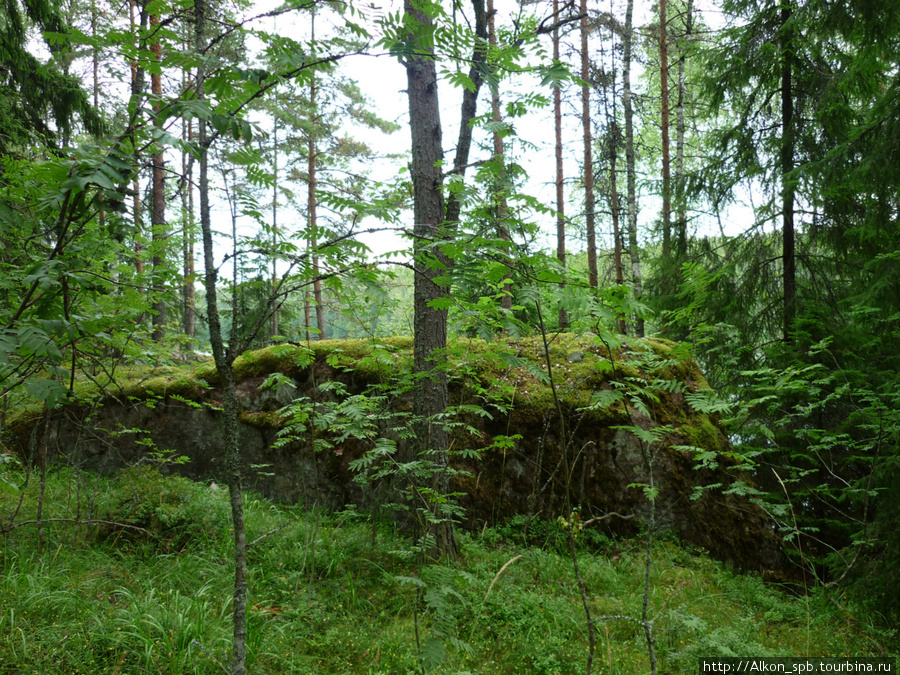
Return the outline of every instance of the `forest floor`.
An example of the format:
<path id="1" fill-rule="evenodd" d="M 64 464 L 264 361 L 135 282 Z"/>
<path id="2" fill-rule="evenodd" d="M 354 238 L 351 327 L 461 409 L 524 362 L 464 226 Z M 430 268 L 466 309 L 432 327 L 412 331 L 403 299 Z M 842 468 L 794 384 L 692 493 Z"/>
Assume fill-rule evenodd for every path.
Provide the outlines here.
<path id="1" fill-rule="evenodd" d="M 450 562 L 423 561 L 413 545 L 389 524 L 352 509 L 337 513 L 299 506 L 282 506 L 251 494 L 245 496 L 250 559 L 249 673 L 583 673 L 588 653 L 588 630 L 564 529 L 557 523 L 519 517 L 501 527 L 459 534 L 460 557 Z M 5 489 L 0 492 L 0 674 L 223 673 L 231 641 L 232 548 L 226 490 L 165 475 L 144 465 L 107 478 L 66 469 L 51 469 L 46 476 L 41 526 L 38 521 L 39 477 L 4 468 Z M 878 626 L 875 617 L 858 614 L 844 597 L 841 609 L 820 590 L 765 584 L 757 574 L 741 574 L 663 535 L 652 546 L 649 600 L 661 673 L 695 673 L 699 656 L 890 656 L 898 651 L 897 633 Z M 646 540 L 613 540 L 586 528 L 578 534 L 578 562 L 594 616 L 619 615 L 639 619 L 644 591 Z M 643 627 L 622 618 L 596 622 L 595 673 L 631 675 L 650 671 Z"/>

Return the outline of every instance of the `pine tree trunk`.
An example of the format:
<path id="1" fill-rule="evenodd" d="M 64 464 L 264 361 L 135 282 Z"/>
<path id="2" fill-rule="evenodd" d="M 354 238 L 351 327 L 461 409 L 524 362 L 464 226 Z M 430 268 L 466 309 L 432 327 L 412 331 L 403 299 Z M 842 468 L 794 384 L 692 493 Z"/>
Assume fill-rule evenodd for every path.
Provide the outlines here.
<path id="1" fill-rule="evenodd" d="M 590 106 L 588 35 L 589 30 L 587 14 L 587 0 L 581 0 L 580 9 L 583 16 L 580 21 L 581 35 L 581 68 L 582 90 L 582 115 L 584 158 L 585 218 L 586 226 L 588 270 L 588 282 L 590 287 L 598 288 L 597 248 L 596 244 L 594 182 L 592 151 L 592 136 Z"/>
<path id="2" fill-rule="evenodd" d="M 630 74 L 632 55 L 633 29 L 633 0 L 628 0 L 626 7 L 626 18 L 623 37 L 623 89 L 625 124 L 626 164 L 629 252 L 631 261 L 633 289 L 636 297 L 640 298 L 642 291 L 642 275 L 637 236 L 637 208 L 632 96 Z M 635 336 L 644 337 L 644 322 L 642 317 L 635 317 Z"/>
<path id="3" fill-rule="evenodd" d="M 432 306 L 433 301 L 446 297 L 447 291 L 435 281 L 450 262 L 436 243 L 443 238 L 442 228 L 445 216 L 442 186 L 442 137 L 435 62 L 428 45 L 417 44 L 417 52 L 426 56 L 409 56 L 405 63 L 407 73 L 412 155 L 411 170 L 414 195 L 414 252 L 415 256 L 414 307 L 414 371 L 420 379 L 414 395 L 414 413 L 420 421 L 417 436 L 421 452 L 430 458 L 436 469 L 434 489 L 445 496 L 449 491 L 449 479 L 447 473 L 449 444 L 446 428 L 435 417 L 446 409 L 448 402 L 447 375 L 445 371 L 445 352 L 447 341 L 447 310 Z M 441 555 L 456 556 L 456 546 L 452 523 L 442 514 L 437 514 L 440 521 L 433 530 L 438 551 Z M 432 21 L 415 0 L 404 0 L 406 19 L 429 28 Z"/>
<path id="4" fill-rule="evenodd" d="M 796 309 L 795 248 L 794 215 L 794 196 L 795 190 L 793 181 L 789 176 L 794 167 L 794 127 L 792 77 L 792 59 L 793 39 L 792 30 L 788 25 L 792 15 L 790 0 L 782 0 L 781 13 L 782 51 L 781 89 L 782 109 L 781 169 L 782 191 L 783 229 L 783 282 L 784 304 L 784 340 L 790 343 Z"/>
<path id="5" fill-rule="evenodd" d="M 245 675 L 247 627 L 247 547 L 242 498 L 236 388 L 233 366 L 236 349 L 226 349 L 223 340 L 217 301 L 217 269 L 215 264 L 209 198 L 208 159 L 209 142 L 205 120 L 201 117 L 198 122 L 200 218 L 203 246 L 207 308 L 211 346 L 218 375 L 223 383 L 223 442 L 228 475 L 228 482 L 235 547 L 234 567 L 235 571 L 232 614 L 233 634 L 231 675 Z M 195 0 L 195 41 L 198 54 L 205 55 L 206 50 L 205 31 L 206 0 Z M 197 76 L 197 97 L 203 99 L 204 66 L 200 65 Z"/>
<path id="6" fill-rule="evenodd" d="M 676 109 L 676 151 L 675 184 L 676 220 L 675 225 L 676 251 L 679 262 L 683 261 L 687 251 L 687 211 L 685 187 L 686 180 L 684 162 L 685 134 L 685 117 L 684 112 L 686 89 L 685 71 L 686 57 L 686 44 L 690 39 L 692 28 L 692 12 L 693 0 L 688 0 L 686 6 L 685 31 L 679 51 L 678 70 L 678 89 Z"/>
<path id="7" fill-rule="evenodd" d="M 152 325 L 152 339 L 159 342 L 165 335 L 166 311 L 164 296 L 165 286 L 163 278 L 165 259 L 166 234 L 165 229 L 165 202 L 164 161 L 162 148 L 158 147 L 152 157 L 152 198 L 151 221 L 152 256 L 153 276 L 151 305 L 153 310 Z M 157 65 L 151 73 L 151 91 L 153 96 L 154 124 L 158 129 L 162 129 L 162 121 L 159 116 L 162 91 L 160 66 L 161 62 L 161 45 L 157 38 L 150 48 Z M 151 31 L 159 27 L 159 16 L 154 14 L 150 18 Z"/>
<path id="8" fill-rule="evenodd" d="M 559 84 L 555 84 L 553 93 L 555 137 L 556 178 L 555 182 L 556 192 L 557 258 L 564 269 L 566 264 L 565 224 L 564 207 L 564 183 L 561 108 L 561 89 Z M 559 0 L 553 0 L 553 14 L 555 23 L 552 36 L 554 62 L 559 62 L 560 56 Z M 566 310 L 560 305 L 559 312 L 559 329 L 565 329 L 569 322 Z M 559 287 L 565 287 L 564 282 Z"/>

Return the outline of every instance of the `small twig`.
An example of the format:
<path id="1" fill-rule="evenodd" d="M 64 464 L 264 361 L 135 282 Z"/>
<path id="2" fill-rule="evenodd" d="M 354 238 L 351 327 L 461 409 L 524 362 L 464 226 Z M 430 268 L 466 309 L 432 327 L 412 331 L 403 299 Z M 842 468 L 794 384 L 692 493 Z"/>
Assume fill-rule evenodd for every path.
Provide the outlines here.
<path id="1" fill-rule="evenodd" d="M 37 524 L 55 522 L 63 522 L 76 523 L 80 525 L 109 525 L 138 531 L 153 536 L 153 533 L 141 527 L 119 522 L 98 519 L 82 520 L 70 518 L 46 518 L 41 520 L 35 520 L 23 521 L 13 525 L 7 526 L 0 531 L 4 534 L 8 533 L 23 526 Z"/>
<path id="2" fill-rule="evenodd" d="M 289 523 L 286 522 L 280 526 L 261 535 L 246 545 L 249 548 L 255 545 L 266 538 L 275 534 L 285 528 Z"/>
<path id="3" fill-rule="evenodd" d="M 521 554 L 514 557 L 505 563 L 499 570 L 490 584 L 484 597 L 484 601 L 486 601 L 492 589 L 499 578 L 502 574 L 511 564 L 523 556 Z"/>
<path id="4" fill-rule="evenodd" d="M 614 620 L 622 620 L 629 621 L 635 623 L 642 626 L 644 622 L 632 616 L 626 615 L 604 615 L 594 618 L 593 621 L 594 623 L 603 621 Z"/>
<path id="5" fill-rule="evenodd" d="M 583 522 L 582 527 L 585 527 L 592 524 L 596 522 L 600 522 L 613 517 L 617 517 L 625 520 L 629 520 L 635 518 L 635 514 L 624 515 L 617 512 L 613 512 L 602 516 L 591 518 Z"/>
<path id="6" fill-rule="evenodd" d="M 195 638 L 192 642 L 193 645 L 197 647 L 224 672 L 227 674 L 231 672 L 217 659 Z"/>

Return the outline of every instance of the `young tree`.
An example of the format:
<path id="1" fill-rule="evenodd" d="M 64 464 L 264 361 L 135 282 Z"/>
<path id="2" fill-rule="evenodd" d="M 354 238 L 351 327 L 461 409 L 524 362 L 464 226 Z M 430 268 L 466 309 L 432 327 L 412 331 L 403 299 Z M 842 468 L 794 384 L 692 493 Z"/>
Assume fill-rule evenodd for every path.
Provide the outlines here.
<path id="1" fill-rule="evenodd" d="M 580 9 L 582 16 L 580 22 L 581 52 L 581 86 L 582 108 L 583 144 L 583 178 L 585 194 L 585 215 L 587 246 L 588 272 L 588 283 L 591 288 L 598 288 L 597 251 L 595 225 L 595 205 L 593 159 L 592 153 L 593 147 L 591 120 L 590 91 L 590 60 L 588 50 L 589 20 L 587 5 L 587 0 L 581 0 Z"/>
<path id="2" fill-rule="evenodd" d="M 0 34 L 0 154 L 7 154 L 17 149 L 23 149 L 34 140 L 46 147 L 58 146 L 64 139 L 70 138 L 76 120 L 80 120 L 86 131 L 99 136 L 105 130 L 101 117 L 90 103 L 88 95 L 77 77 L 60 70 L 52 57 L 44 63 L 29 51 L 29 21 L 46 34 L 66 34 L 67 28 L 59 11 L 49 0 L 32 0 L 20 5 L 16 0 L 12 0 L 0 6 L 0 25 L 4 26 Z M 46 43 L 53 55 L 59 54 L 62 50 L 58 43 L 52 41 Z"/>
<path id="3" fill-rule="evenodd" d="M 557 259 L 564 269 L 566 264 L 566 231 L 563 156 L 562 127 L 561 83 L 557 80 L 553 85 L 553 102 L 556 174 L 555 178 L 556 208 Z M 554 27 L 552 33 L 553 63 L 560 63 L 560 32 L 559 17 L 560 9 L 559 0 L 553 0 L 553 7 Z M 564 330 L 569 324 L 566 309 L 561 305 L 559 309 L 559 327 Z M 563 282 L 559 287 L 565 287 Z"/>
<path id="4" fill-rule="evenodd" d="M 318 339 L 326 339 L 326 333 L 322 292 L 322 285 L 319 277 L 319 262 L 316 250 L 318 245 L 317 218 L 317 200 L 316 196 L 317 182 L 316 174 L 317 164 L 317 155 L 316 122 L 315 117 L 317 108 L 316 99 L 317 92 L 316 75 L 313 71 L 310 80 L 309 97 L 311 118 L 308 139 L 308 222 L 307 226 L 309 234 L 308 247 L 312 254 L 313 294 L 316 311 L 316 323 L 318 331 Z M 311 43 L 315 46 L 315 9 L 311 16 Z M 307 293 L 307 339 L 309 338 L 308 297 Z"/>

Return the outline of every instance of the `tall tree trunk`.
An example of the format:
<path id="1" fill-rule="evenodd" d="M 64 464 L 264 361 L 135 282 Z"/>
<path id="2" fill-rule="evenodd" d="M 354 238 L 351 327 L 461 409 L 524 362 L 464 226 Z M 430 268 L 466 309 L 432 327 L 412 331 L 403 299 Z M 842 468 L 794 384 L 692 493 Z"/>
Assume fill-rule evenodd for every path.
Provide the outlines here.
<path id="1" fill-rule="evenodd" d="M 166 234 L 165 229 L 165 200 L 164 161 L 162 147 L 158 145 L 152 157 L 152 198 L 151 223 L 153 281 L 152 286 L 152 339 L 159 342 L 165 335 L 166 311 L 164 296 L 165 286 L 163 276 L 165 261 Z M 159 115 L 162 92 L 161 75 L 161 44 L 155 36 L 150 48 L 155 62 L 151 75 L 151 91 L 153 96 L 154 124 L 158 129 L 162 130 L 162 121 Z M 159 16 L 153 13 L 150 17 L 151 32 L 159 28 Z"/>
<path id="2" fill-rule="evenodd" d="M 468 164 L 472 138 L 472 121 L 476 114 L 478 96 L 484 80 L 484 73 L 487 66 L 485 42 L 489 42 L 490 38 L 488 32 L 485 0 L 472 0 L 472 4 L 475 21 L 474 30 L 476 38 L 473 48 L 468 76 L 473 86 L 464 90 L 460 113 L 460 126 L 452 174 L 464 176 Z M 448 228 L 455 228 L 459 220 L 462 205 L 454 192 L 448 195 L 446 207 L 446 224 Z"/>
<path id="3" fill-rule="evenodd" d="M 277 257 L 275 253 L 278 243 L 278 201 L 279 177 L 278 172 L 279 168 L 278 159 L 279 148 L 278 141 L 278 114 L 276 110 L 273 114 L 273 177 L 272 210 L 272 243 L 273 249 L 271 267 L 271 315 L 271 328 L 273 339 L 279 332 L 279 303 L 277 295 L 278 282 L 277 267 Z"/>
<path id="4" fill-rule="evenodd" d="M 435 61 L 431 48 L 412 34 L 411 38 L 416 44 L 416 56 L 407 57 L 406 62 L 412 153 L 411 171 L 414 195 L 414 369 L 419 379 L 414 398 L 414 411 L 421 424 L 417 436 L 421 451 L 429 455 L 436 467 L 434 489 L 441 495 L 449 492 L 449 480 L 446 470 L 448 463 L 448 437 L 446 427 L 435 417 L 446 409 L 448 402 L 447 375 L 445 371 L 447 335 L 447 310 L 435 307 L 431 303 L 446 296 L 447 291 L 437 281 L 450 262 L 437 244 L 442 238 L 445 213 L 442 185 L 442 136 Z M 433 531 L 438 550 L 442 555 L 455 556 L 456 544 L 451 520 L 439 513 L 439 522 Z M 427 33 L 432 26 L 428 13 L 419 8 L 428 5 L 427 0 L 404 0 L 405 19 Z"/>
<path id="5" fill-rule="evenodd" d="M 794 121 L 792 79 L 792 68 L 793 30 L 789 25 L 792 14 L 791 0 L 781 0 L 781 47 L 782 51 L 781 92 L 782 135 L 781 144 L 781 166 L 783 229 L 783 283 L 784 305 L 784 341 L 790 342 L 796 310 L 794 206 L 795 187 L 790 174 L 794 167 Z"/>
<path id="6" fill-rule="evenodd" d="M 692 12 L 693 0 L 688 0 L 686 5 L 685 30 L 679 50 L 678 71 L 678 89 L 676 109 L 676 152 L 675 185 L 676 219 L 675 225 L 676 249 L 679 262 L 683 260 L 687 250 L 687 210 L 685 184 L 686 180 L 684 162 L 685 134 L 685 119 L 684 112 L 686 89 L 685 71 L 686 55 L 686 45 L 690 38 L 692 30 Z"/>
<path id="7" fill-rule="evenodd" d="M 188 343 L 188 349 L 193 351 L 196 326 L 196 306 L 194 280 L 195 270 L 194 192 L 193 185 L 193 163 L 188 154 L 183 153 L 183 173 L 185 177 L 182 204 L 184 216 L 182 239 L 183 275 L 182 297 L 183 301 L 183 331 L 191 339 Z M 186 141 L 190 144 L 194 142 L 193 125 L 192 120 L 185 120 Z"/>
<path id="8" fill-rule="evenodd" d="M 611 94 L 605 92 L 603 97 L 605 114 L 607 120 L 608 134 L 610 178 L 610 193 L 609 200 L 614 239 L 614 268 L 616 284 L 621 287 L 624 283 L 624 278 L 622 262 L 622 236 L 620 224 L 620 207 L 617 184 L 618 179 L 617 170 L 617 162 L 619 143 L 619 131 L 615 106 L 616 90 L 616 74 L 615 49 L 613 48 L 611 55 Z M 624 335 L 627 331 L 624 316 L 617 311 L 616 322 L 619 333 Z M 610 108 L 611 99 L 614 103 Z"/>
<path id="9" fill-rule="evenodd" d="M 659 33 L 660 68 L 661 138 L 662 166 L 662 201 L 663 257 L 667 259 L 671 251 L 671 196 L 670 173 L 669 100 L 668 69 L 667 0 L 659 0 L 659 18 L 660 22 Z"/>
<path id="10" fill-rule="evenodd" d="M 565 227 L 564 204 L 564 183 L 561 108 L 561 88 L 558 83 L 554 87 L 553 99 L 554 107 L 555 143 L 556 177 L 555 183 L 556 191 L 557 258 L 564 269 L 566 261 Z M 553 53 L 554 62 L 560 62 L 559 0 L 553 0 L 553 6 L 554 26 L 552 35 Z M 566 310 L 560 305 L 559 312 L 559 326 L 562 330 L 567 327 L 569 322 Z M 564 282 L 559 287 L 565 287 Z"/>
<path id="11" fill-rule="evenodd" d="M 200 220 L 203 244 L 207 308 L 211 346 L 218 375 L 222 381 L 224 401 L 223 420 L 223 441 L 228 474 L 229 494 L 235 545 L 233 603 L 233 637 L 231 671 L 232 675 L 245 675 L 247 624 L 247 544 L 243 509 L 238 430 L 236 386 L 233 365 L 236 351 L 234 343 L 227 350 L 223 342 L 217 299 L 217 270 L 215 265 L 209 200 L 208 153 L 210 142 L 207 136 L 206 122 L 202 117 L 198 120 Z M 205 58 L 206 47 L 205 32 L 207 0 L 195 0 L 195 41 L 198 54 Z M 197 76 L 197 96 L 201 101 L 204 97 L 203 85 L 206 67 L 201 64 Z M 236 337 L 232 331 L 232 341 Z"/>
<path id="12" fill-rule="evenodd" d="M 93 92 L 93 105 L 95 109 L 99 111 L 99 52 L 97 46 L 93 45 L 91 49 L 92 76 Z M 91 35 L 93 39 L 97 40 L 97 24 L 98 12 L 96 4 L 96 0 L 91 0 Z M 105 229 L 106 219 L 106 214 L 103 209 L 98 213 L 98 218 L 101 231 Z"/>
<path id="13" fill-rule="evenodd" d="M 630 75 L 632 56 L 633 30 L 633 8 L 634 0 L 627 0 L 626 9 L 626 18 L 623 37 L 623 90 L 625 125 L 626 167 L 629 251 L 631 261 L 633 289 L 635 296 L 639 298 L 642 293 L 642 275 L 637 236 L 637 205 L 632 95 Z M 635 336 L 644 337 L 644 320 L 639 316 L 634 319 Z"/>
<path id="14" fill-rule="evenodd" d="M 620 210 L 617 189 L 617 176 L 618 128 L 617 123 L 613 119 L 610 130 L 610 203 L 613 227 L 614 241 L 614 265 L 617 285 L 621 287 L 624 283 L 624 277 L 622 261 L 622 237 L 620 227 Z M 621 313 L 617 313 L 617 328 L 622 335 L 626 334 L 626 325 L 625 318 Z"/>
<path id="15" fill-rule="evenodd" d="M 310 234 L 309 245 L 312 253 L 313 295 L 316 312 L 316 320 L 319 340 L 327 339 L 326 332 L 321 280 L 319 278 L 319 260 L 317 250 L 317 199 L 316 195 L 317 183 L 316 171 L 317 167 L 317 156 L 316 131 L 318 123 L 318 118 L 316 110 L 316 100 L 317 90 L 315 74 L 313 72 L 310 84 L 310 107 L 311 111 L 310 132 L 308 142 L 308 170 L 309 174 L 308 191 L 309 228 Z M 315 42 L 315 10 L 311 14 L 311 41 Z"/>
<path id="16" fill-rule="evenodd" d="M 321 281 L 319 277 L 319 260 L 317 252 L 318 241 L 317 226 L 317 202 L 316 191 L 317 187 L 316 166 L 316 158 L 317 148 L 314 135 L 310 135 L 308 142 L 308 174 L 309 178 L 308 185 L 308 216 L 309 231 L 308 244 L 311 254 L 313 281 L 313 302 L 315 306 L 316 322 L 319 340 L 326 339 Z"/>
<path id="17" fill-rule="evenodd" d="M 92 76 L 93 88 L 93 104 L 94 108 L 99 110 L 99 58 L 98 49 L 95 44 L 91 49 Z M 96 0 L 91 0 L 91 32 L 92 38 L 97 39 L 97 24 L 98 12 L 96 4 Z"/>
<path id="18" fill-rule="evenodd" d="M 596 243 L 594 181 L 592 153 L 592 136 L 590 106 L 590 98 L 588 41 L 589 25 L 587 13 L 587 0 L 581 0 L 580 9 L 582 16 L 580 21 L 581 37 L 582 122 L 583 130 L 584 165 L 585 213 L 587 243 L 588 281 L 590 287 L 598 288 L 597 248 Z"/>
<path id="19" fill-rule="evenodd" d="M 144 269 L 143 247 L 142 236 L 143 226 L 141 214 L 140 181 L 140 167 L 141 163 L 137 157 L 137 165 L 134 173 L 133 184 L 133 221 L 135 229 L 134 240 L 135 270 L 140 279 Z M 136 59 L 131 59 L 129 63 L 131 79 L 131 100 L 133 106 L 139 107 L 144 83 L 144 69 L 139 66 Z M 129 0 L 129 19 L 131 32 L 137 40 L 138 31 L 135 16 L 135 0 Z M 142 11 L 142 27 L 144 13 Z M 140 324 L 145 320 L 142 316 Z"/>
<path id="20" fill-rule="evenodd" d="M 309 290 L 304 291 L 304 315 L 305 337 L 305 341 L 308 342 L 311 340 L 311 294 Z"/>
<path id="21" fill-rule="evenodd" d="M 499 126 L 502 121 L 499 88 L 499 82 L 495 81 L 494 85 L 491 89 L 491 98 L 492 120 L 495 126 L 492 135 L 494 160 L 498 165 L 496 187 L 497 210 L 496 215 L 496 228 L 498 236 L 506 242 L 512 241 L 507 225 L 508 215 L 508 204 L 506 194 L 508 187 L 508 178 L 505 166 L 505 151 L 504 142 L 499 130 Z M 492 49 L 497 49 L 497 38 L 495 24 L 495 12 L 493 0 L 488 0 L 488 29 L 489 43 Z M 512 310 L 512 300 L 510 280 L 511 274 L 507 271 L 501 298 L 501 307 L 508 312 Z"/>

